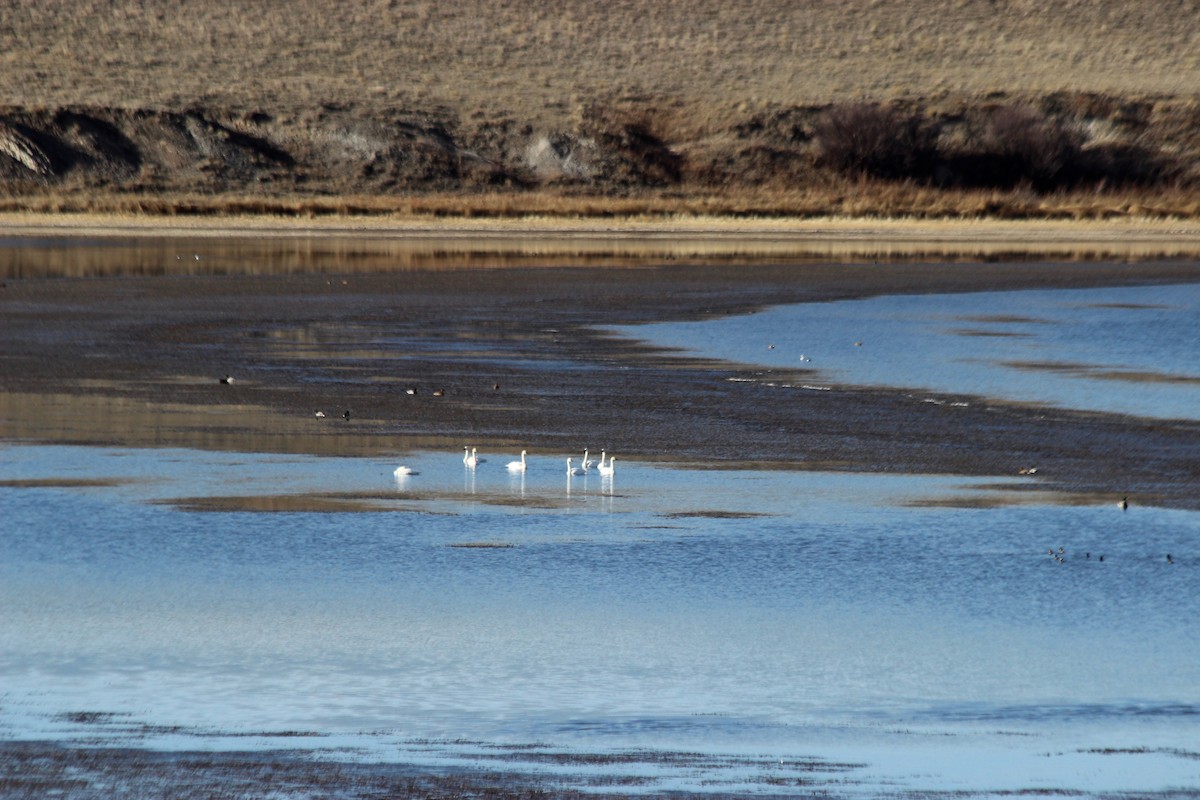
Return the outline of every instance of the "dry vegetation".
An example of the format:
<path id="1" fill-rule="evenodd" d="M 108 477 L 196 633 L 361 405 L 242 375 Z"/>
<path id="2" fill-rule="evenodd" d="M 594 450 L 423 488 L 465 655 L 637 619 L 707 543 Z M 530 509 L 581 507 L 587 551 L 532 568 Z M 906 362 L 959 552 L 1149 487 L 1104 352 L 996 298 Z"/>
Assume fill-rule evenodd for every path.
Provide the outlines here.
<path id="1" fill-rule="evenodd" d="M 658 3 L 645 0 L 576 3 L 362 0 L 333 4 L 307 0 L 223 4 L 118 0 L 81 2 L 17 0 L 0 17 L 0 193 L 9 208 L 223 212 L 257 208 L 268 213 L 528 213 L 625 213 L 629 207 L 673 212 L 959 216 L 1102 216 L 1147 213 L 1195 217 L 1200 176 L 1200 2 L 977 0 L 840 0 Z"/>

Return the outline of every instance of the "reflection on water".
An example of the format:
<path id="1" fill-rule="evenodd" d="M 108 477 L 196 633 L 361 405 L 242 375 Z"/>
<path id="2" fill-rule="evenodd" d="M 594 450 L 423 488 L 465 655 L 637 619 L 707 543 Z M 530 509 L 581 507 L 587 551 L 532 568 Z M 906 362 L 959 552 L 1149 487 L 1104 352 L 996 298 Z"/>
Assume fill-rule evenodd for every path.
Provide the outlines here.
<path id="1" fill-rule="evenodd" d="M 622 327 L 617 332 L 665 347 L 681 348 L 699 356 L 767 367 L 760 380 L 777 383 L 803 370 L 789 385 L 817 388 L 820 381 L 896 387 L 1161 418 L 1200 420 L 1200 344 L 1194 332 L 1200 315 L 1200 284 L 1070 290 L 1034 290 L 944 295 L 899 296 L 777 307 L 756 314 L 698 322 L 664 323 Z M 935 396 L 929 402 L 947 403 Z"/>
<path id="2" fill-rule="evenodd" d="M 1200 786 L 1200 762 L 1170 752 L 1193 751 L 1200 704 L 1200 516 L 1191 512 L 1100 504 L 961 507 L 949 501 L 993 494 L 980 482 L 950 477 L 716 470 L 624 461 L 616 478 L 565 475 L 566 453 L 532 453 L 527 474 L 513 477 L 502 466 L 518 453 L 491 453 L 475 471 L 463 466 L 461 452 L 408 452 L 401 461 L 417 473 L 397 483 L 394 458 L 328 458 L 224 452 L 9 446 L 0 451 L 0 681 L 0 723 L 9 738 L 69 737 L 166 747 L 345 747 L 377 757 L 476 767 L 481 749 L 573 781 L 590 768 L 537 760 L 539 753 L 687 752 L 707 758 L 595 767 L 640 774 L 648 791 L 748 784 L 764 789 L 763 769 L 791 781 L 815 770 L 823 781 L 847 762 L 855 786 L 941 790 L 1058 788 L 1090 792 Z M 369 497 L 373 512 L 193 506 L 182 499 Z M 1104 749 L 1146 755 L 1111 755 L 1084 779 L 1072 771 Z M 211 736 L 273 731 L 318 733 L 301 739 Z M 977 780 L 960 783 L 962 762 L 974 763 Z M 1034 479 L 1013 477 L 1000 488 L 1034 486 Z M 493 749 L 534 743 L 538 750 Z"/>
<path id="3" fill-rule="evenodd" d="M 1082 230 L 1078 236 L 1025 242 L 1019 236 L 964 239 L 947 239 L 849 234 L 842 230 L 798 229 L 658 232 L 623 229 L 604 233 L 546 230 L 533 234 L 523 231 L 460 231 L 452 233 L 401 229 L 352 235 L 332 231 L 305 235 L 274 231 L 241 232 L 229 225 L 219 235 L 119 237 L 112 236 L 11 236 L 0 238 L 0 278 L 190 275 L 282 275 L 398 272 L 418 270 L 596 266 L 634 268 L 686 261 L 718 262 L 749 259 L 761 263 L 788 263 L 900 259 L 947 260 L 1012 260 L 1033 259 L 1080 260 L 1178 258 L 1200 255 L 1200 245 L 1192 238 L 1160 233 L 1136 234 L 1099 241 Z"/>
<path id="4" fill-rule="evenodd" d="M 119 443 L 141 447 L 186 446 L 204 449 L 234 451 L 259 450 L 280 453 L 306 453 L 324 455 L 363 455 L 442 445 L 442 438 L 432 436 L 383 435 L 372 429 L 358 435 L 354 424 L 336 420 L 318 420 L 310 413 L 290 415 L 260 407 L 225 402 L 208 406 L 161 403 L 93 392 L 84 395 L 0 392 L 0 436 L 5 439 L 103 444 Z M 212 383 L 213 377 L 181 376 L 180 381 Z"/>

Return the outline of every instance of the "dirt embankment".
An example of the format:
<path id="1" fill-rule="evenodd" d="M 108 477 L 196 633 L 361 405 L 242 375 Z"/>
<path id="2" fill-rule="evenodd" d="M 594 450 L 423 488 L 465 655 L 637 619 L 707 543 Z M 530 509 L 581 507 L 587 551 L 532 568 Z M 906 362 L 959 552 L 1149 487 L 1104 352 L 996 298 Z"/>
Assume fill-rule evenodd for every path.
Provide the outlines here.
<path id="1" fill-rule="evenodd" d="M 874 196 L 879 207 L 863 211 L 912 213 L 911 204 L 924 202 L 933 215 L 1055 216 L 1056 204 L 1045 199 L 1051 191 L 1107 189 L 1135 199 L 1168 191 L 1178 195 L 1161 213 L 1182 217 L 1200 213 L 1192 187 L 1200 183 L 1200 108 L 1190 99 L 1133 99 L 1086 93 L 1056 94 L 1030 99 L 995 97 L 921 103 L 803 105 L 750 114 L 700 140 L 685 141 L 686 130 L 672 128 L 651 99 L 614 105 L 589 103 L 570 129 L 545 130 L 507 115 L 475 114 L 468 122 L 447 109 L 381 111 L 331 104 L 288 114 L 197 106 L 179 110 L 104 107 L 0 108 L 0 194 L 9 208 L 42 207 L 48 197 L 75 197 L 80 211 L 101 196 L 239 197 L 247 210 L 271 211 L 271 198 L 346 196 L 395 198 L 416 193 L 525 193 L 538 189 L 564 196 L 654 194 L 665 200 L 726 194 L 758 196 L 759 210 L 770 210 L 772 191 L 780 212 L 794 211 L 795 191 L 807 190 L 815 212 L 823 195 L 828 212 L 845 211 L 838 203 L 847 194 Z M 992 192 L 988 201 L 944 202 L 945 195 Z M 1100 213 L 1146 213 L 1148 204 L 1132 202 Z M 879 191 L 862 191 L 861 178 L 881 185 Z M 395 210 L 384 201 L 377 210 Z"/>

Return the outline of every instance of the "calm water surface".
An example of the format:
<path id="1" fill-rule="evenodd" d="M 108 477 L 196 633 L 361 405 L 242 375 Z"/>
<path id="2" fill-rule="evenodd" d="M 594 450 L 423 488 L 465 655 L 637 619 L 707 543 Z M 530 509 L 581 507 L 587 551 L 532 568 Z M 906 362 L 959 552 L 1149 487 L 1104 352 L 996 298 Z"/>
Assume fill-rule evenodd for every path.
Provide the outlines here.
<path id="1" fill-rule="evenodd" d="M 941 295 L 900 295 L 859 300 L 774 307 L 756 314 L 699 322 L 650 324 L 617 328 L 622 334 L 706 356 L 781 370 L 813 369 L 811 381 L 899 387 L 1160 418 L 1200 420 L 1200 284 L 1070 290 L 1034 290 Z"/>
<path id="2" fill-rule="evenodd" d="M 1174 510 L 1034 504 L 955 508 L 929 502 L 1004 494 L 963 478 L 693 469 L 698 465 L 619 462 L 616 478 L 565 476 L 565 454 L 532 453 L 529 473 L 513 478 L 502 467 L 515 453 L 494 454 L 472 473 L 454 452 L 412 453 L 394 461 L 197 452 L 8 445 L 0 457 L 0 736 L 65 738 L 175 748 L 313 747 L 363 757 L 471 766 L 491 747 L 535 743 L 569 753 L 684 751 L 711 755 L 703 765 L 529 766 L 585 786 L 588 771 L 636 770 L 645 790 L 786 791 L 766 779 L 804 777 L 800 757 L 858 765 L 829 779 L 831 792 L 851 794 L 916 789 L 1013 790 L 1049 786 L 1091 792 L 1200 786 L 1200 515 Z M 198 511 L 194 498 L 225 498 L 218 507 L 236 508 L 328 494 L 351 505 L 343 512 Z M 402 460 L 420 473 L 398 482 L 391 472 Z"/>

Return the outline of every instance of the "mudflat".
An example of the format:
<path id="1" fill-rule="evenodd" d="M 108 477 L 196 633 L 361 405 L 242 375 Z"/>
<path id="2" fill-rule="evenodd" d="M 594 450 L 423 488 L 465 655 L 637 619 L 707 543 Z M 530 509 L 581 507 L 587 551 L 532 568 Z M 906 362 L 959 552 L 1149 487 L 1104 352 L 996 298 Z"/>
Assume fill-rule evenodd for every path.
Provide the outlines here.
<path id="1" fill-rule="evenodd" d="M 1166 421 L 1035 407 L 971 397 L 967 408 L 924 404 L 904 387 L 787 392 L 764 383 L 730 380 L 761 370 L 685 357 L 606 334 L 603 326 L 744 312 L 777 303 L 815 302 L 891 293 L 963 292 L 1031 287 L 1086 287 L 1200 281 L 1196 259 L 1016 260 L 828 259 L 659 254 L 646 261 L 542 251 L 535 267 L 518 266 L 520 255 L 471 262 L 471 235 L 457 231 L 458 255 L 433 263 L 391 265 L 368 245 L 382 234 L 341 230 L 331 252 L 328 233 L 282 229 L 209 238 L 170 228 L 62 239 L 58 230 L 10 228 L 9 276 L 0 290 L 0 339 L 5 343 L 0 381 L 0 435 L 8 439 L 332 454 L 383 454 L 430 448 L 607 449 L 627 457 L 763 467 L 1002 475 L 1037 466 L 1040 490 L 1066 491 L 1078 499 L 1128 495 L 1137 502 L 1195 508 L 1200 426 L 1191 421 Z M 137 264 L 160 258 L 162 269 L 84 278 L 31 278 L 41 254 L 83 253 L 91 248 Z M 273 253 L 309 253 L 309 264 L 299 273 L 283 261 L 275 272 L 261 251 L 237 261 L 238 247 L 274 240 Z M 804 384 L 805 371 L 778 372 L 776 383 Z"/>

